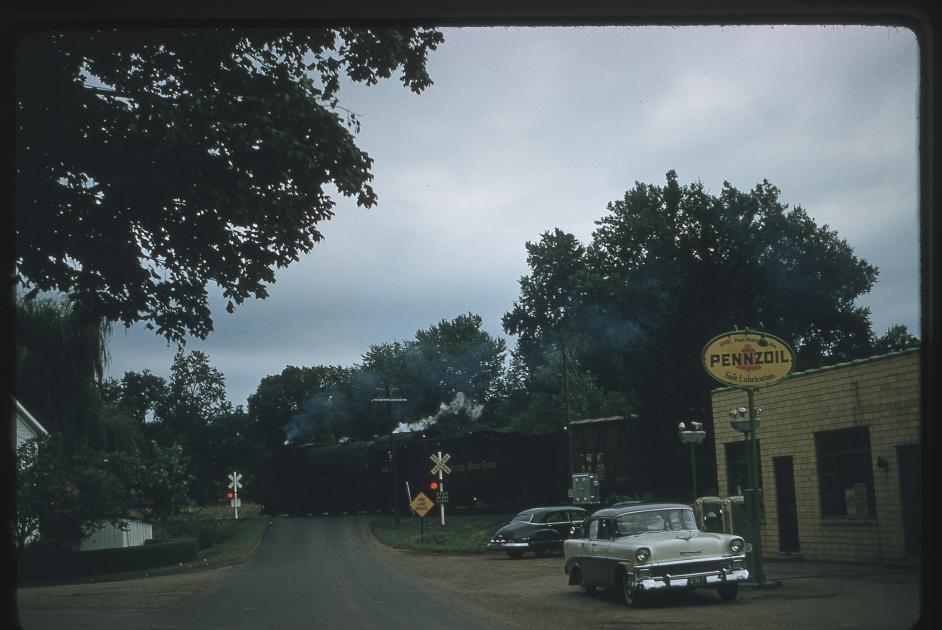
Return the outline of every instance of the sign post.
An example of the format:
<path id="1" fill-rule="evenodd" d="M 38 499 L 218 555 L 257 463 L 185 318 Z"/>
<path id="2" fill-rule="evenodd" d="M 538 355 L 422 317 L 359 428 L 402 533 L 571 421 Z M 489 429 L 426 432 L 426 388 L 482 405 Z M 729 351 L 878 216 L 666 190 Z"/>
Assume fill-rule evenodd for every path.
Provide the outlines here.
<path id="1" fill-rule="evenodd" d="M 238 509 L 241 504 L 240 500 L 238 497 L 238 491 L 242 486 L 241 480 L 242 475 L 234 471 L 228 475 L 229 482 L 228 486 L 233 492 L 233 496 L 230 500 L 230 504 L 234 509 L 235 520 L 238 520 Z"/>
<path id="2" fill-rule="evenodd" d="M 441 526 L 445 527 L 445 521 L 444 504 L 448 501 L 443 482 L 443 474 L 447 473 L 450 474 L 451 470 L 445 463 L 450 459 L 450 454 L 445 453 L 444 456 L 440 450 L 436 455 L 429 456 L 435 465 L 431 471 L 432 475 L 438 474 L 439 484 L 439 497 L 438 495 L 440 510 Z"/>
<path id="3" fill-rule="evenodd" d="M 416 496 L 409 504 L 420 519 L 420 542 L 424 543 L 424 523 L 425 517 L 434 504 L 423 492 L 419 492 Z"/>
<path id="4" fill-rule="evenodd" d="M 795 366 L 795 352 L 786 341 L 762 331 L 747 330 L 742 331 L 736 330 L 716 336 L 705 344 L 702 354 L 703 366 L 710 376 L 721 383 L 745 390 L 748 402 L 749 428 L 747 439 L 748 481 L 752 491 L 746 502 L 752 548 L 752 567 L 757 583 L 761 587 L 765 586 L 765 577 L 762 564 L 762 554 L 759 491 L 760 480 L 756 442 L 757 426 L 754 393 L 757 389 L 779 383 L 793 371 Z"/>

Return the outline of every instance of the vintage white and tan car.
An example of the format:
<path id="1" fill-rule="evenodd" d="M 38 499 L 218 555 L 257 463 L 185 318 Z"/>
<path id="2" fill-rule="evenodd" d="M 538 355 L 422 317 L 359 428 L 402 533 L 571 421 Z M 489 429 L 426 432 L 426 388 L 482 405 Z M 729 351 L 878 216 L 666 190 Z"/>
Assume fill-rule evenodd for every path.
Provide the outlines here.
<path id="1" fill-rule="evenodd" d="M 692 509 L 689 505 L 668 503 L 651 503 L 598 510 L 583 526 L 583 537 L 564 541 L 565 570 L 571 585 L 580 585 L 589 593 L 598 587 L 618 590 L 627 604 L 635 605 L 650 592 L 672 589 L 711 588 L 717 590 L 721 599 L 731 601 L 737 597 L 739 584 L 749 579 L 746 563 L 744 539 L 738 536 L 700 531 Z"/>

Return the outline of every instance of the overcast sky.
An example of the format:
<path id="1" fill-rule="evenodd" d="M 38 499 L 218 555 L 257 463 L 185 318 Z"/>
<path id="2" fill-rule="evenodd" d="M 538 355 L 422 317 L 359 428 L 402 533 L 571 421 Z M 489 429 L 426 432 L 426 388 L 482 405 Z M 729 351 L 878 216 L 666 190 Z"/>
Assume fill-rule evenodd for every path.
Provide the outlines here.
<path id="1" fill-rule="evenodd" d="M 445 43 L 429 57 L 429 70 L 435 84 L 417 96 L 393 79 L 373 87 L 345 86 L 342 104 L 360 115 L 362 129 L 356 141 L 375 160 L 373 185 L 380 203 L 367 211 L 339 197 L 334 219 L 319 226 L 327 239 L 278 276 L 267 300 L 249 302 L 228 316 L 221 298 L 212 304 L 216 327 L 205 342 L 192 340 L 186 348 L 203 350 L 225 375 L 231 402 L 243 405 L 264 376 L 280 373 L 287 365 L 354 365 L 372 344 L 411 338 L 417 330 L 470 311 L 482 315 L 487 332 L 504 337 L 499 320 L 518 296 L 519 278 L 528 272 L 524 243 L 557 226 L 587 243 L 608 202 L 621 198 L 636 182 L 664 185 L 666 171 L 676 169 L 681 185 L 701 180 L 711 194 L 719 194 L 724 180 L 744 191 L 766 178 L 778 187 L 784 203 L 801 206 L 820 224 L 829 225 L 880 272 L 878 284 L 860 303 L 870 308 L 876 333 L 900 322 L 919 332 L 917 117 L 918 51 L 914 34 L 898 27 L 694 27 L 478 28 L 444 29 Z M 146 369 L 167 377 L 175 347 L 138 325 L 127 331 L 118 324 L 110 341 L 110 376 Z"/>

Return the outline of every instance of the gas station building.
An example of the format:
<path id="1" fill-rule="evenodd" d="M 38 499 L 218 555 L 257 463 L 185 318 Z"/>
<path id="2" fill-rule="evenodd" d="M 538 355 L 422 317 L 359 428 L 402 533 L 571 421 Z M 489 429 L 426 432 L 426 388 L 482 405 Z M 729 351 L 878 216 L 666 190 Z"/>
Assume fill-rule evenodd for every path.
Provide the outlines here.
<path id="1" fill-rule="evenodd" d="M 922 438 L 920 349 L 913 349 L 795 373 L 779 383 L 755 391 L 755 406 L 762 409 L 757 432 L 759 471 L 763 513 L 761 533 L 764 558 L 796 556 L 809 560 L 893 563 L 920 557 L 922 530 Z M 730 410 L 748 406 L 745 390 L 726 386 L 711 392 L 719 495 L 740 496 L 747 485 L 746 435 L 731 427 Z"/>

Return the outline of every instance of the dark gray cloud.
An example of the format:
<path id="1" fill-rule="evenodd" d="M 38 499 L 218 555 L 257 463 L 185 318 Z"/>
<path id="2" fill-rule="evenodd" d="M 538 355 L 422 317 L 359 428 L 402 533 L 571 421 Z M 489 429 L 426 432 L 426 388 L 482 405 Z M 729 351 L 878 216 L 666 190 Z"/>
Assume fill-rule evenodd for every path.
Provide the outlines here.
<path id="1" fill-rule="evenodd" d="M 373 157 L 378 206 L 367 211 L 341 199 L 335 220 L 322 225 L 326 240 L 296 264 L 280 272 L 268 300 L 247 304 L 229 316 L 218 303 L 216 330 L 206 342 L 191 345 L 206 351 L 226 376 L 232 401 L 242 404 L 264 376 L 280 372 L 287 365 L 354 364 L 371 344 L 411 337 L 416 330 L 469 311 L 482 315 L 488 332 L 501 335 L 499 319 L 518 295 L 518 278 L 527 272 L 524 243 L 557 226 L 587 241 L 607 202 L 621 197 L 636 181 L 662 183 L 667 170 L 676 169 L 682 182 L 701 181 L 715 194 L 726 180 L 744 190 L 767 178 L 781 189 L 783 201 L 804 207 L 820 224 L 826 223 L 880 270 L 880 284 L 861 302 L 872 309 L 877 332 L 900 322 L 918 331 L 917 44 L 911 31 L 883 27 L 495 28 L 447 29 L 445 45 L 429 59 L 434 85 L 422 95 L 413 95 L 393 80 L 373 87 L 347 86 L 344 105 L 361 115 L 360 145 Z M 116 331 L 111 344 L 113 375 L 146 368 L 165 375 L 174 349 L 144 330 Z"/>

